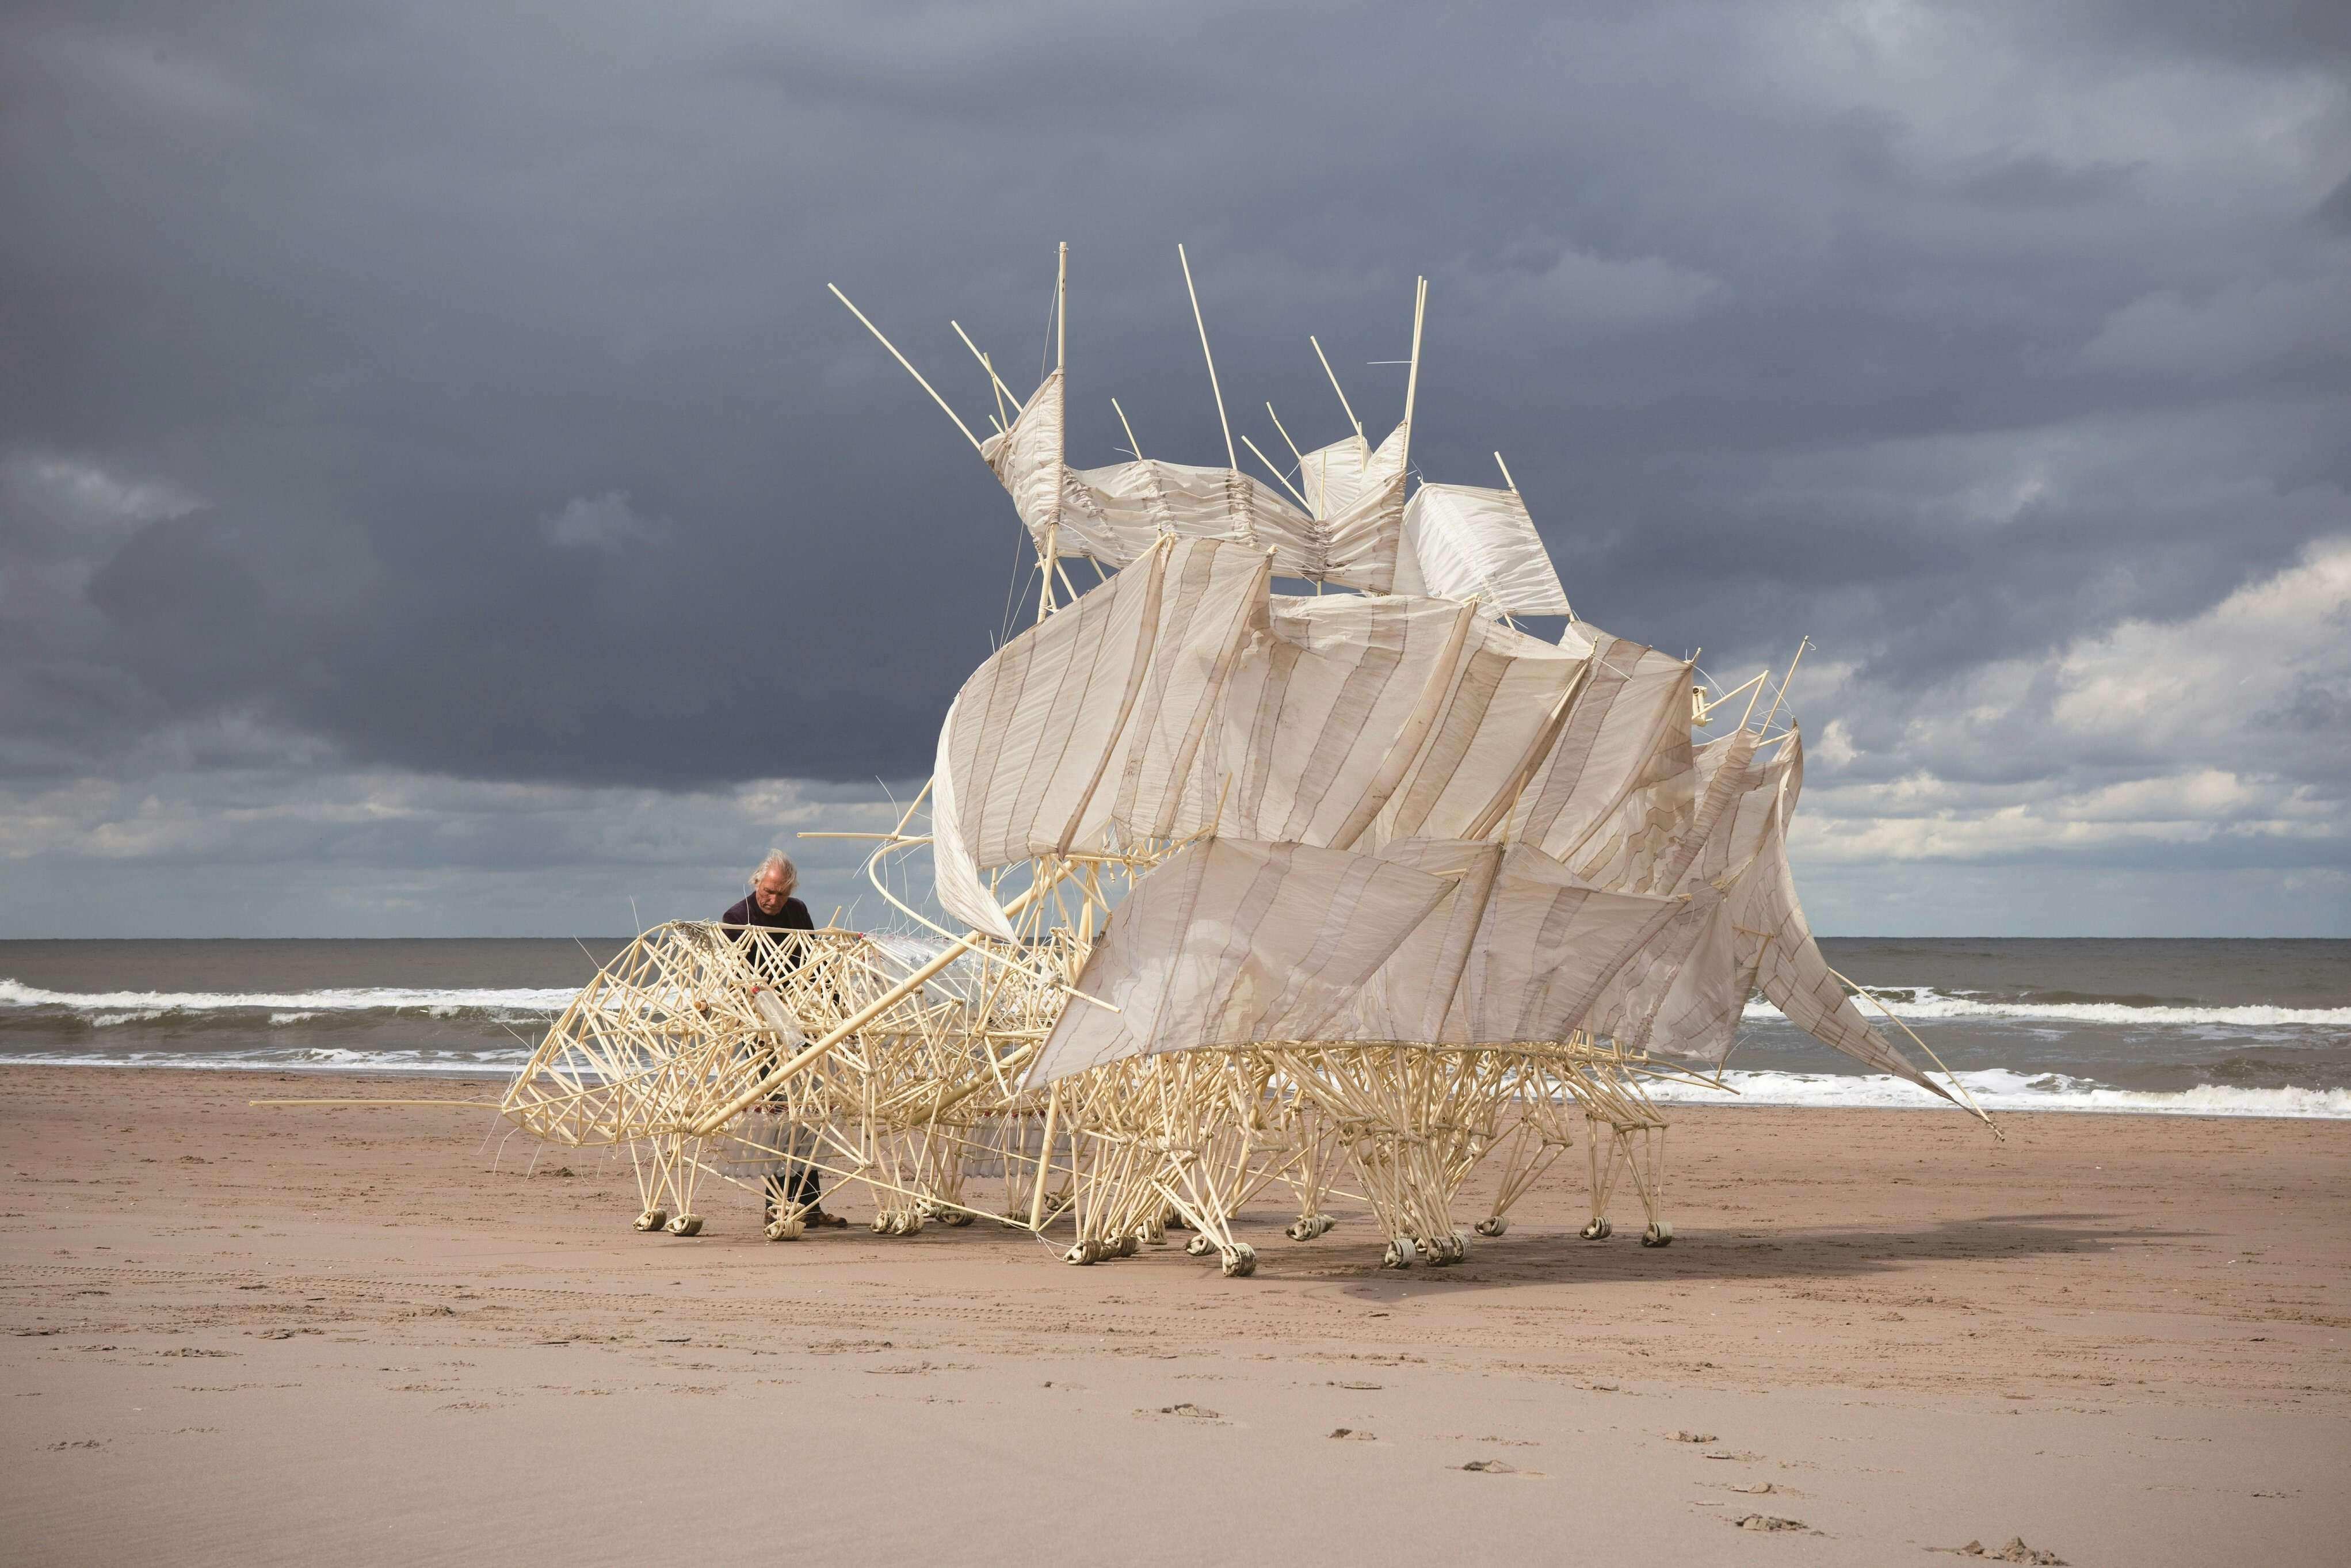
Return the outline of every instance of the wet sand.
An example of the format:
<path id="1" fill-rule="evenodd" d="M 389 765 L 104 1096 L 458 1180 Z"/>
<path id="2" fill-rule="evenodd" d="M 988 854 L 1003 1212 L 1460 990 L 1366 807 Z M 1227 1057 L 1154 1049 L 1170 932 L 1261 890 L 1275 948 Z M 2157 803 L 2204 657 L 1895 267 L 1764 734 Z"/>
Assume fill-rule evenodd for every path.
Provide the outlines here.
<path id="1" fill-rule="evenodd" d="M 1583 1243 L 1580 1151 L 1459 1269 L 1388 1273 L 1363 1210 L 1319 1242 L 1290 1243 L 1270 1199 L 1243 1217 L 1261 1270 L 1236 1281 L 1173 1248 L 1079 1270 L 1034 1239 L 985 1226 L 883 1239 L 859 1227 L 780 1245 L 760 1239 L 749 1194 L 715 1186 L 700 1238 L 637 1236 L 627 1162 L 486 1142 L 486 1112 L 253 1110 L 248 1097 L 325 1094 L 486 1098 L 485 1083 L 21 1068 L 0 1076 L 0 1131 L 16 1183 L 0 1219 L 0 1556 L 25 1563 L 772 1561 L 1449 1563 L 1940 1563 L 1937 1550 L 2022 1541 L 2074 1564 L 2341 1563 L 2351 1507 L 2351 1124 L 2081 1115 L 2011 1116 L 2000 1145 L 1957 1113 L 1717 1108 L 1677 1113 L 1669 1181 L 1672 1248 L 1641 1249 L 1637 1204 L 1620 1195 L 1614 1239 Z"/>

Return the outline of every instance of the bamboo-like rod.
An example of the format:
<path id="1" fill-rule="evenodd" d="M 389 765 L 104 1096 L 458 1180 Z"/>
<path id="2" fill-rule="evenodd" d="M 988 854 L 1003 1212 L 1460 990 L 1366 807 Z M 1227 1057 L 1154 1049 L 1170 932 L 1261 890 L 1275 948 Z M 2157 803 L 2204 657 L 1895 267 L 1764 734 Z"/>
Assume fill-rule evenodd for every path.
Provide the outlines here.
<path id="1" fill-rule="evenodd" d="M 1410 429 L 1415 412 L 1427 281 L 1423 277 L 1416 279 L 1412 345 L 1404 421 L 1405 430 L 1402 453 L 1407 471 L 1409 466 Z"/>
<path id="2" fill-rule="evenodd" d="M 1311 514 L 1312 509 L 1301 493 L 1298 491 L 1274 464 L 1257 447 L 1252 440 L 1244 434 L 1240 439 L 1281 485 L 1298 502 L 1301 507 Z"/>
<path id="3" fill-rule="evenodd" d="M 1056 369 L 1066 369 L 1066 292 L 1068 244 L 1061 241 L 1058 249 L 1057 263 L 1056 308 Z"/>
<path id="4" fill-rule="evenodd" d="M 826 286 L 901 364 L 967 437 L 976 451 L 981 451 L 981 444 L 949 404 L 882 332 L 836 286 L 830 283 Z"/>
<path id="5" fill-rule="evenodd" d="M 1183 270 L 1188 296 L 1193 308 L 1212 388 L 1228 451 L 1228 467 L 1238 470 L 1238 460 L 1208 340 L 1184 246 L 1179 242 L 1179 262 Z"/>
<path id="6" fill-rule="evenodd" d="M 1138 462 L 1144 460 L 1139 445 L 1126 416 L 1116 397 L 1113 395 L 1112 403 L 1120 419 L 1128 439 L 1130 452 Z"/>
<path id="7" fill-rule="evenodd" d="M 1516 496 L 1519 492 L 1514 481 L 1499 451 L 1495 451 L 1493 455 L 1504 479 L 1506 486 Z"/>
<path id="8" fill-rule="evenodd" d="M 1280 420 L 1270 400 L 1265 405 L 1270 417 L 1293 455 L 1302 471 L 1304 456 Z"/>
<path id="9" fill-rule="evenodd" d="M 1016 413 L 1025 412 L 1025 404 L 994 370 L 990 357 L 981 350 L 960 325 L 951 319 L 949 323 L 987 372 L 998 396 L 999 407 L 1004 401 L 1009 400 Z"/>
<path id="10" fill-rule="evenodd" d="M 1352 426 L 1359 438 L 1364 437 L 1364 428 L 1360 420 L 1353 415 L 1352 408 L 1328 360 L 1315 337 L 1310 333 L 1310 343 L 1313 348 L 1326 372 Z"/>
<path id="11" fill-rule="evenodd" d="M 1780 684 L 1772 708 L 1769 711 L 1761 728 L 1767 732 L 1787 692 L 1795 672 L 1804 653 L 1809 646 L 1809 636 L 1800 639 L 1800 646 L 1792 661 L 1788 674 Z"/>
<path id="12" fill-rule="evenodd" d="M 976 931 L 967 934 L 815 1042 L 810 1044 L 715 1112 L 704 1115 L 688 1129 L 695 1135 L 705 1137 L 812 1063 L 829 1054 L 845 1040 L 899 1001 L 921 990 L 922 985 L 987 939 L 984 934 Z M 1046 890 L 1039 883 L 1019 896 L 1006 911 L 1008 915 L 1024 909 Z"/>

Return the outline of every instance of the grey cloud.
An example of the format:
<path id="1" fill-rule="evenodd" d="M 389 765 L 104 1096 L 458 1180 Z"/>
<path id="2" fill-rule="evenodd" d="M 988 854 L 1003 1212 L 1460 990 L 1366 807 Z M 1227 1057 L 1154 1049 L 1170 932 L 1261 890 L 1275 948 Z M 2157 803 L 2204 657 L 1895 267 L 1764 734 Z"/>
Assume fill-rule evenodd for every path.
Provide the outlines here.
<path id="1" fill-rule="evenodd" d="M 977 425 L 993 399 L 946 320 L 961 319 L 1023 391 L 1040 364 L 1053 241 L 1072 242 L 1073 452 L 1091 462 L 1123 445 L 1113 392 L 1150 453 L 1202 461 L 1223 450 L 1172 247 L 1189 242 L 1231 414 L 1270 452 L 1270 398 L 1301 442 L 1337 434 L 1341 415 L 1304 340 L 1319 333 L 1369 423 L 1395 417 L 1411 277 L 1434 278 L 1415 459 L 1429 477 L 1481 480 L 1504 451 L 1586 614 L 1658 645 L 1761 660 L 1809 630 L 1855 671 L 1837 695 L 1867 770 L 1893 768 L 1903 715 L 1980 670 L 2136 622 L 2184 623 L 2351 525 L 2351 224 L 2341 220 L 2351 146 L 2341 8 L 1982 5 L 1876 10 L 1807 5 L 959 8 L 677 16 L 631 5 L 414 5 L 358 16 L 251 1 L 36 8 L 0 20 L 0 328 L 15 349 L 0 373 L 0 778 L 130 778 L 158 737 L 245 726 L 299 738 L 346 768 L 549 789 L 723 790 L 746 779 L 918 779 L 954 686 L 1004 632 L 1022 549 L 1008 503 L 956 434 L 822 288 L 841 282 Z M 2055 733 L 2029 753 L 1953 767 L 2030 780 L 2078 766 Z"/>

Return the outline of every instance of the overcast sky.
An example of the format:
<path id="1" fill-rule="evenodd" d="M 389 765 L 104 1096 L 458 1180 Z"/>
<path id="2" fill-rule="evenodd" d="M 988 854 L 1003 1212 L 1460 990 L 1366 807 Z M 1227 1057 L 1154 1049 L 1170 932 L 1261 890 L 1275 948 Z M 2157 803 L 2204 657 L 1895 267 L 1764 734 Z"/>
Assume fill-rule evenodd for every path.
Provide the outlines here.
<path id="1" fill-rule="evenodd" d="M 978 427 L 993 401 L 947 320 L 959 319 L 1024 391 L 1042 361 L 1055 242 L 1070 242 L 1073 460 L 1113 461 L 1118 395 L 1150 455 L 1218 462 L 1223 447 L 1174 249 L 1187 244 L 1236 427 L 1275 450 L 1268 399 L 1303 445 L 1346 428 L 1306 338 L 1318 334 L 1376 440 L 1400 407 L 1416 273 L 1432 280 L 1413 458 L 1428 479 L 1489 484 L 1501 449 L 1587 619 L 1701 662 L 1726 686 L 1814 638 L 1792 693 L 1812 746 L 1795 862 L 1816 926 L 1843 934 L 2351 935 L 2351 5 L 2282 3 L 1026 6 L 561 4 L 72 4 L 0 13 L 0 936 L 585 934 L 719 909 L 770 841 L 799 847 L 819 918 L 859 896 L 855 850 L 795 831 L 875 826 L 924 776 L 947 701 L 998 634 L 1026 547 L 1008 500 L 959 434 L 824 290 L 838 281 Z"/>

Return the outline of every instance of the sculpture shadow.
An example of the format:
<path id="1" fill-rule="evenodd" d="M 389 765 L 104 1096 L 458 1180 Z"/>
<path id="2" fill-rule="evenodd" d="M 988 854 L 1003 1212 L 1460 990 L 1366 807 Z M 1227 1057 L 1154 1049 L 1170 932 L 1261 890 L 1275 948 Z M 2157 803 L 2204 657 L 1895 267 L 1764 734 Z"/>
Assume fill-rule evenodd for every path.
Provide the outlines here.
<path id="1" fill-rule="evenodd" d="M 1466 1262 L 1444 1269 L 1384 1270 L 1370 1225 L 1343 1226 L 1317 1242 L 1302 1243 L 1249 1236 L 1259 1250 L 1260 1276 L 1343 1282 L 1348 1296 L 1364 1299 L 1407 1299 L 1430 1292 L 1520 1286 L 1537 1282 L 1675 1284 L 1843 1280 L 1890 1273 L 1925 1260 L 1962 1262 L 2099 1253 L 2122 1246 L 2198 1239 L 2210 1232 L 2119 1223 L 2116 1217 L 2095 1213 L 2053 1212 L 1950 1218 L 1906 1227 L 1809 1226 L 1753 1229 L 1678 1228 L 1672 1246 L 1643 1248 L 1636 1230 L 1622 1229 L 1604 1240 L 1586 1241 L 1571 1229 L 1531 1228 L 1493 1239 L 1475 1238 Z M 1333 1250 L 1309 1261 L 1310 1248 Z"/>

